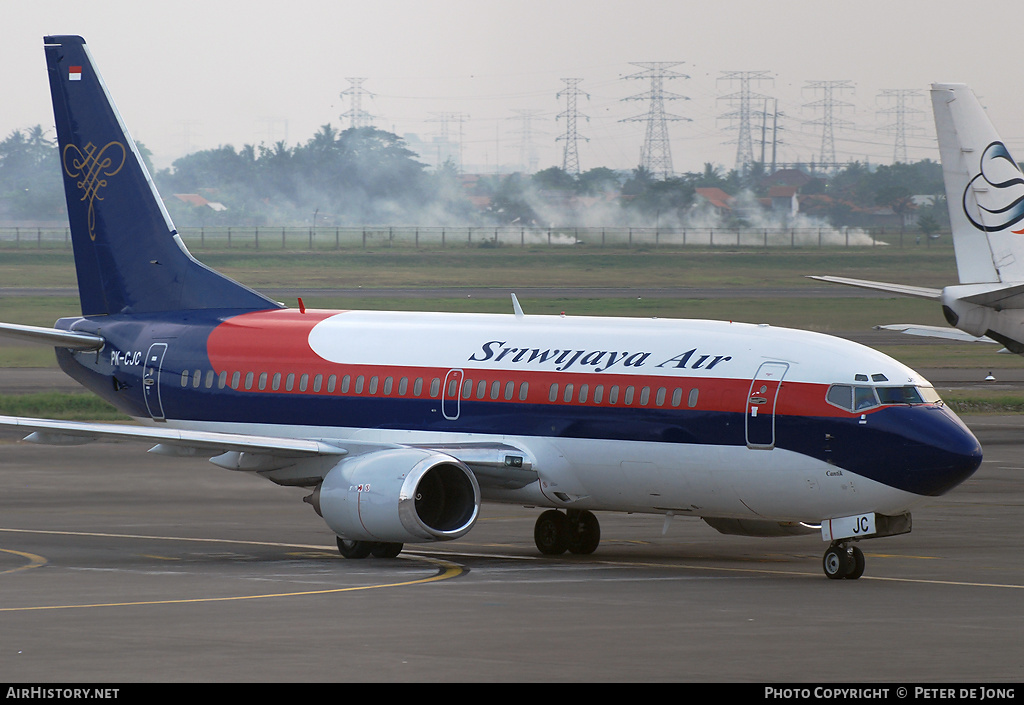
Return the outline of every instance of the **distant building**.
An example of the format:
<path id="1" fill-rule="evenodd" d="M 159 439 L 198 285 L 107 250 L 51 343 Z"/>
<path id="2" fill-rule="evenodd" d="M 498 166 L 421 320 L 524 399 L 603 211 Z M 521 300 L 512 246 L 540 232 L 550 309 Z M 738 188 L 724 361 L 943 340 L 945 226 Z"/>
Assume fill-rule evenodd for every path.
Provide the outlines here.
<path id="1" fill-rule="evenodd" d="M 179 200 L 186 204 L 196 208 L 201 208 L 205 207 L 217 212 L 227 211 L 227 207 L 221 203 L 208 200 L 199 194 L 174 194 L 174 198 Z"/>
<path id="2" fill-rule="evenodd" d="M 717 214 L 723 217 L 729 216 L 732 212 L 732 205 L 733 197 L 721 189 L 716 187 L 695 188 L 696 197 L 694 207 L 699 207 L 702 205 L 710 206 Z"/>
<path id="3" fill-rule="evenodd" d="M 798 187 L 790 185 L 780 186 L 773 186 L 768 189 L 768 198 L 770 210 L 776 213 L 780 213 L 790 216 L 795 216 L 800 210 L 800 206 L 798 194 Z"/>

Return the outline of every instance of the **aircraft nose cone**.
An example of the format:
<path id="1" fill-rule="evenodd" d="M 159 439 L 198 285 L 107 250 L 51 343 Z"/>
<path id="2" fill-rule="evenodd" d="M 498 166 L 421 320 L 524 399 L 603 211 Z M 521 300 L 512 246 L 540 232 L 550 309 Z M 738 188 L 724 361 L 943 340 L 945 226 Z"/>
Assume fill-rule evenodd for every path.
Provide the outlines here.
<path id="1" fill-rule="evenodd" d="M 892 410 L 898 413 L 890 420 L 896 423 L 889 427 L 899 438 L 899 448 L 890 459 L 884 460 L 891 485 L 925 496 L 937 496 L 946 493 L 971 476 L 980 466 L 983 454 L 980 443 L 967 426 L 950 409 L 943 407 L 906 407 Z"/>

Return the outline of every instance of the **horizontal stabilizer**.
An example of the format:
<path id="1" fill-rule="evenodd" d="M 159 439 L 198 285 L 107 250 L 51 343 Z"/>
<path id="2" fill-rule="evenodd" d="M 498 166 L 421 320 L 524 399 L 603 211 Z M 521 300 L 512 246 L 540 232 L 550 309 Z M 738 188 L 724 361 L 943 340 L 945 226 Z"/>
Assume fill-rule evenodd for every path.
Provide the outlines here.
<path id="1" fill-rule="evenodd" d="M 950 293 L 959 300 L 969 303 L 1001 310 L 1010 309 L 1024 309 L 1024 283 L 1018 283 L 1007 285 L 1000 284 L 994 285 L 963 285 L 950 288 Z"/>
<path id="2" fill-rule="evenodd" d="M 890 324 L 875 326 L 879 330 L 885 330 L 896 331 L 912 335 L 927 337 L 932 337 L 967 342 L 977 342 L 994 343 L 998 342 L 985 336 L 975 336 L 961 330 L 948 327 L 913 324 Z"/>
<path id="3" fill-rule="evenodd" d="M 95 335 L 35 326 L 5 323 L 0 323 L 0 337 L 17 339 L 25 342 L 41 344 L 57 347 L 84 351 L 101 349 L 105 343 L 103 338 Z"/>
<path id="4" fill-rule="evenodd" d="M 807 276 L 811 279 L 861 288 L 883 291 L 904 296 L 934 300 L 941 300 L 942 291 L 938 289 L 856 279 L 832 276 Z"/>

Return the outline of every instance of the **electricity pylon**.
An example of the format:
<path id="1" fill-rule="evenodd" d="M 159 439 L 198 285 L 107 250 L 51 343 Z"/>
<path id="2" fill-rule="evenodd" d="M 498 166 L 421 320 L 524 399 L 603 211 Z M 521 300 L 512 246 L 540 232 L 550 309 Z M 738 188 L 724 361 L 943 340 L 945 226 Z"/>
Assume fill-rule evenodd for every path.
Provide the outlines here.
<path id="1" fill-rule="evenodd" d="M 537 150 L 534 141 L 535 135 L 540 134 L 534 129 L 533 120 L 542 114 L 540 110 L 518 109 L 512 111 L 519 116 L 513 119 L 520 121 L 520 128 L 512 133 L 520 136 L 519 163 L 530 174 L 537 172 L 538 160 Z"/>
<path id="2" fill-rule="evenodd" d="M 641 150 L 640 165 L 653 176 L 666 179 L 674 175 L 667 121 L 681 121 L 690 119 L 680 116 L 666 113 L 664 106 L 665 100 L 690 100 L 687 97 L 663 90 L 666 79 L 689 78 L 689 76 L 669 70 L 684 62 L 631 62 L 631 64 L 646 70 L 624 77 L 628 79 L 650 79 L 650 89 L 644 93 L 628 97 L 622 100 L 646 100 L 650 103 L 648 112 L 644 115 L 624 119 L 622 122 L 646 122 L 646 131 L 644 143 Z"/>
<path id="3" fill-rule="evenodd" d="M 895 135 L 894 154 L 894 163 L 907 163 L 907 157 L 906 136 L 908 132 L 919 132 L 923 129 L 911 124 L 922 111 L 909 105 L 915 99 L 922 97 L 921 91 L 914 89 L 881 89 L 879 97 L 889 100 L 895 100 L 895 105 L 878 112 L 882 114 L 895 117 L 893 122 L 880 128 L 883 132 Z"/>
<path id="4" fill-rule="evenodd" d="M 349 88 L 340 93 L 341 98 L 350 97 L 351 101 L 351 108 L 339 117 L 343 119 L 348 119 L 350 129 L 372 126 L 373 116 L 362 108 L 362 98 L 367 97 L 373 98 L 373 94 L 361 87 L 366 78 L 345 78 L 351 84 Z"/>
<path id="5" fill-rule="evenodd" d="M 562 136 L 557 137 L 555 141 L 564 141 L 563 170 L 568 173 L 578 175 L 580 171 L 578 149 L 578 139 L 590 140 L 579 136 L 576 125 L 579 117 L 589 120 L 589 117 L 580 114 L 577 109 L 577 97 L 581 95 L 585 96 L 589 99 L 589 95 L 579 89 L 579 83 L 584 79 L 578 78 L 562 78 L 567 87 L 556 95 L 557 99 L 566 96 L 566 110 L 559 114 L 557 118 L 566 118 L 566 133 Z"/>
<path id="6" fill-rule="evenodd" d="M 773 80 L 769 71 L 732 71 L 723 73 L 719 81 L 739 82 L 739 90 L 719 98 L 730 102 L 736 109 L 719 117 L 723 119 L 738 121 L 736 169 L 739 174 L 746 176 L 754 159 L 751 122 L 753 100 L 766 101 L 770 97 L 752 91 L 751 87 L 753 83 Z M 764 158 L 762 153 L 762 163 Z"/>
<path id="7" fill-rule="evenodd" d="M 853 104 L 837 100 L 836 95 L 846 91 L 852 91 L 854 87 L 852 81 L 842 80 L 836 81 L 808 81 L 806 88 L 822 94 L 822 98 L 804 106 L 822 110 L 823 114 L 822 118 L 807 123 L 822 126 L 822 138 L 820 158 L 821 165 L 827 168 L 838 168 L 836 157 L 834 138 L 834 127 L 846 127 L 852 123 L 835 118 L 835 113 L 843 108 L 852 107 Z"/>

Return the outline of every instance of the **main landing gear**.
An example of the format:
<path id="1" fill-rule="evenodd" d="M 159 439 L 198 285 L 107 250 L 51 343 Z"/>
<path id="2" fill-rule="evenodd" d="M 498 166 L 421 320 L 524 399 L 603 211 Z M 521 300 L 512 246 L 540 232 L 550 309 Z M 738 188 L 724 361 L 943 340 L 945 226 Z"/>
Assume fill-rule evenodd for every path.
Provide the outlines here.
<path id="1" fill-rule="evenodd" d="M 397 557 L 404 547 L 402 543 L 364 541 L 344 539 L 336 537 L 339 552 L 345 559 L 361 559 L 372 555 L 378 558 L 392 558 Z"/>
<path id="2" fill-rule="evenodd" d="M 863 552 L 849 541 L 833 541 L 823 556 L 823 569 L 826 576 L 830 579 L 847 579 L 854 580 L 862 577 L 865 567 L 865 560 Z"/>
<path id="3" fill-rule="evenodd" d="M 535 525 L 534 539 L 537 547 L 544 555 L 560 555 L 567 550 L 575 554 L 586 555 L 594 552 L 600 541 L 600 527 L 598 519 L 592 512 L 584 510 L 568 510 L 565 514 L 557 510 L 547 510 L 539 516 Z"/>

